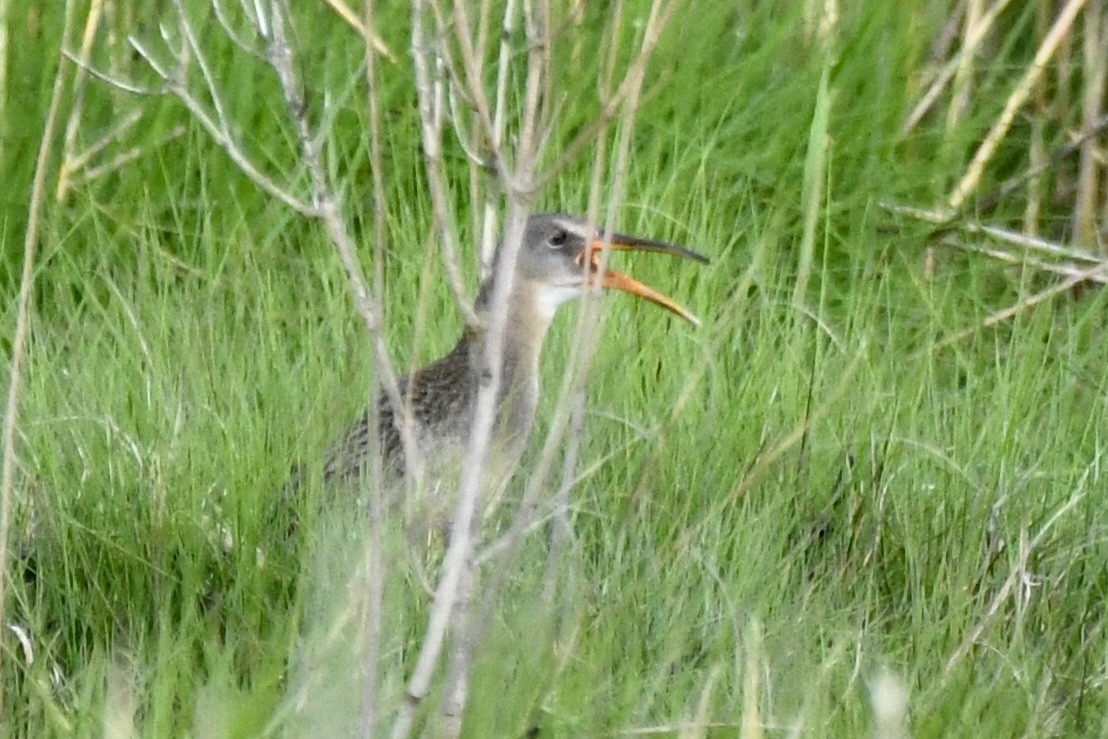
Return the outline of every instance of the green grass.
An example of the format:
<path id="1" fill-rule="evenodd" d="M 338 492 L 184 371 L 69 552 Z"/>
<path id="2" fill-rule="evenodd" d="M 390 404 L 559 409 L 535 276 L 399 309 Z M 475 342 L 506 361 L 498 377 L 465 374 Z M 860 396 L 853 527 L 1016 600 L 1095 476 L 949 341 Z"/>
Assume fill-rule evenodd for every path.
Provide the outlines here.
<path id="1" fill-rule="evenodd" d="M 916 96 L 913 79 L 942 17 L 905 22 L 896 7 L 845 10 L 842 51 L 829 70 L 830 108 L 816 116 L 824 60 L 802 41 L 795 13 L 759 3 L 699 4 L 683 9 L 653 68 L 660 85 L 640 115 L 620 228 L 689 245 L 714 257 L 710 268 L 640 259 L 628 270 L 687 304 L 706 320 L 698 331 L 630 297 L 607 297 L 601 346 L 590 376 L 582 467 L 590 469 L 573 491 L 575 541 L 562 567 L 563 593 L 553 609 L 542 599 L 546 537 L 534 536 L 519 557 L 480 654 L 466 726 L 468 736 L 597 736 L 708 720 L 717 736 L 752 735 L 743 719 L 763 722 L 767 735 L 861 736 L 874 727 L 869 686 L 886 670 L 907 688 L 913 736 L 1101 736 L 1106 729 L 1104 600 L 1108 584 L 1108 523 L 1102 509 L 1108 380 L 1104 295 L 1067 296 L 940 350 L 935 344 L 1042 286 L 1041 278 L 957 255 L 945 256 L 934 280 L 920 274 L 927 232 L 880 209 L 879 200 L 935 203 L 958 177 L 968 148 L 996 110 L 974 111 L 963 136 L 935 156 L 939 122 L 902 142 L 895 133 Z M 370 353 L 340 266 L 319 230 L 257 192 L 197 128 L 46 212 L 21 420 L 13 546 L 34 522 L 35 581 L 11 590 L 5 617 L 28 633 L 35 657 L 28 662 L 11 630 L 3 635 L 3 736 L 86 736 L 133 724 L 139 736 L 341 735 L 358 721 L 353 625 L 336 641 L 326 632 L 353 608 L 346 586 L 358 556 L 324 515 L 310 520 L 307 541 L 289 549 L 267 513 L 295 460 L 316 458 L 370 397 Z M 390 251 L 385 266 L 390 348 L 402 363 L 425 361 L 450 347 L 460 326 L 437 262 L 424 274 L 430 212 L 419 162 L 408 62 L 384 69 Z M 312 50 L 304 62 L 339 105 L 327 149 L 369 265 L 373 227 L 358 42 L 338 21 L 322 17 L 299 37 Z M 13 183 L 3 201 L 4 291 L 14 294 L 27 192 L 61 21 L 46 10 L 35 25 L 50 44 L 16 46 L 12 88 L 27 102 L 24 119 L 4 122 L 14 143 L 0 155 Z M 430 606 L 410 567 L 389 569 L 380 683 L 386 709 L 398 706 Z M 252 150 L 289 169 L 293 151 L 277 89 L 214 42 L 228 90 L 256 90 L 233 98 Z M 542 208 L 582 212 L 589 198 L 587 157 L 542 195 Z M 560 317 L 546 352 L 547 388 L 557 388 L 575 327 L 576 307 Z M 804 311 L 793 300 L 808 203 L 819 212 Z M 188 117 L 168 101 L 147 100 L 149 124 L 129 145 L 147 142 Z M 121 96 L 93 83 L 86 92 L 90 131 L 108 125 Z M 586 71 L 609 22 L 598 5 L 582 31 Z M 559 121 L 554 147 L 590 117 L 592 90 Z M 395 50 L 406 49 L 404 11 L 381 19 Z M 456 201 L 469 207 L 463 158 L 451 150 Z M 823 164 L 808 151 L 814 119 L 831 137 Z M 3 300 L 3 348 L 9 353 L 15 301 Z M 823 177 L 822 199 L 806 200 L 811 176 Z M 573 68 L 557 83 L 573 104 Z M 557 399 L 547 392 L 538 439 Z M 17 9 L 12 28 L 32 21 Z"/>

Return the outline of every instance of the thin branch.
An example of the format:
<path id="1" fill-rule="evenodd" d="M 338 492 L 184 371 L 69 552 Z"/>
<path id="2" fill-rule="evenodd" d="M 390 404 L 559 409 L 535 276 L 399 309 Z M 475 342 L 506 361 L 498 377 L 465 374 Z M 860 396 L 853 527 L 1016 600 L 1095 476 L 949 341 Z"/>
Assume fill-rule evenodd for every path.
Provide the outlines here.
<path id="1" fill-rule="evenodd" d="M 145 154 L 148 149 L 141 147 L 135 146 L 113 157 L 106 162 L 94 167 L 88 167 L 72 177 L 72 187 L 83 187 L 98 179 L 121 169 Z M 153 144 L 148 148 L 155 149 L 184 136 L 187 130 L 184 126 L 177 126 Z"/>
<path id="2" fill-rule="evenodd" d="M 487 97 L 484 90 L 480 68 L 481 56 L 475 51 L 470 34 L 470 22 L 467 15 L 467 2 L 453 2 L 454 20 L 453 32 L 461 51 L 462 66 L 465 74 L 467 92 L 473 103 L 486 144 L 498 154 L 502 153 L 497 145 L 493 134 L 494 130 Z M 503 165 L 505 173 L 517 170 L 510 165 Z"/>
<path id="3" fill-rule="evenodd" d="M 62 54 L 67 60 L 83 69 L 91 76 L 102 81 L 115 88 L 132 95 L 148 97 L 160 97 L 171 93 L 165 85 L 156 88 L 141 86 L 134 83 L 122 80 L 88 65 L 81 60 L 79 56 L 67 50 L 63 50 Z"/>
<path id="4" fill-rule="evenodd" d="M 226 121 L 213 119 L 199 100 L 193 95 L 184 82 L 166 70 L 140 41 L 131 37 L 131 45 L 165 83 L 165 91 L 178 99 L 218 146 L 249 179 L 264 192 L 285 204 L 301 215 L 313 219 L 321 216 L 319 210 L 280 186 L 256 166 L 235 140 Z M 111 79 L 104 75 L 100 75 L 102 79 L 114 83 Z"/>
<path id="5" fill-rule="evenodd" d="M 1026 236 L 1017 232 L 991 225 L 973 222 L 963 224 L 963 229 L 969 233 L 978 233 L 990 236 L 998 240 L 1012 244 L 1029 250 L 1036 251 L 1051 255 L 1093 264 L 1101 264 L 1102 260 L 1094 254 L 1077 249 L 1068 247 L 1037 237 Z"/>
<path id="6" fill-rule="evenodd" d="M 602 102 L 600 112 L 596 118 L 563 149 L 561 155 L 536 178 L 533 185 L 535 192 L 547 186 L 606 128 L 617 114 L 631 91 L 629 80 L 632 76 L 643 74 L 649 57 L 640 54 L 615 93 Z M 650 44 L 651 54 L 660 39 L 655 37 Z M 667 20 L 673 11 L 668 11 L 666 14 Z"/>
<path id="7" fill-rule="evenodd" d="M 156 59 L 136 37 L 128 36 L 128 43 L 144 60 L 158 76 L 168 83 L 170 75 L 170 72 Z"/>
<path id="8" fill-rule="evenodd" d="M 468 328 L 476 331 L 481 325 L 466 291 L 457 254 L 456 239 L 446 192 L 446 178 L 442 163 L 442 104 L 441 87 L 431 79 L 431 46 L 426 35 L 424 25 L 426 8 L 424 0 L 412 0 L 412 51 L 421 126 L 421 137 L 435 229 L 438 234 L 445 269 L 455 302 Z"/>
<path id="9" fill-rule="evenodd" d="M 301 92 L 301 85 L 296 76 L 291 49 L 285 31 L 285 14 L 288 8 L 279 0 L 274 0 L 270 6 L 269 61 L 279 80 L 288 109 L 296 130 L 302 156 L 310 176 L 314 208 L 343 264 L 353 293 L 358 312 L 364 323 L 374 350 L 375 365 L 380 382 L 395 413 L 406 465 L 406 479 L 411 489 L 421 490 L 423 479 L 423 461 L 416 441 L 411 410 L 400 391 L 398 380 L 392 366 L 382 330 L 381 308 L 366 286 L 352 238 L 347 229 L 335 197 L 328 182 L 320 145 L 313 136 L 307 117 L 307 106 Z"/>
<path id="10" fill-rule="evenodd" d="M 507 113 L 507 95 L 509 86 L 512 55 L 511 43 L 516 32 L 519 13 L 516 0 L 506 0 L 502 20 L 496 86 L 494 94 L 495 106 L 493 115 L 491 137 L 491 149 L 498 152 L 502 147 L 506 127 Z M 485 272 L 491 269 L 493 255 L 495 251 L 498 220 L 496 198 L 491 189 L 486 189 L 480 238 L 480 261 Z"/>
<path id="11" fill-rule="evenodd" d="M 227 38 L 241 51 L 256 61 L 261 63 L 265 61 L 263 54 L 235 31 L 230 21 L 226 16 L 222 8 L 222 0 L 211 0 L 211 6 L 218 22 Z M 251 27 L 259 36 L 258 29 L 250 18 Z"/>
<path id="12" fill-rule="evenodd" d="M 199 68 L 217 118 L 225 135 L 230 136 L 230 129 L 229 118 L 221 97 L 218 92 L 216 81 L 205 56 L 201 49 L 186 13 L 182 0 L 172 0 L 183 36 L 184 42 L 192 52 L 190 58 L 194 57 Z M 183 59 L 183 55 L 179 55 L 177 59 Z M 186 65 L 182 64 L 182 73 Z"/>
<path id="13" fill-rule="evenodd" d="M 370 485 L 371 495 L 369 537 L 366 548 L 367 585 L 365 594 L 366 602 L 364 627 L 367 641 L 364 660 L 365 672 L 362 700 L 362 735 L 368 738 L 374 735 L 377 722 L 378 678 L 382 637 L 385 581 L 384 534 L 384 520 L 385 512 L 382 487 L 378 482 L 381 478 L 382 459 L 379 435 L 371 434 L 372 445 L 371 452 L 376 479 Z M 364 0 L 364 27 L 370 32 L 364 34 L 367 95 L 370 123 L 370 153 L 373 188 L 374 218 L 375 292 L 379 296 L 384 296 L 384 266 L 387 232 L 386 225 L 387 211 L 381 138 L 381 123 L 376 66 L 376 47 L 370 42 L 375 13 L 374 0 Z M 379 416 L 376 403 L 370 403 L 370 429 L 379 428 Z M 382 320 L 384 320 L 384 308 L 382 304 Z"/>
<path id="14" fill-rule="evenodd" d="M 71 151 L 72 142 L 67 139 L 65 148 L 65 152 L 55 191 L 55 199 L 60 202 L 64 201 L 67 192 L 69 188 L 69 180 L 74 172 L 85 167 L 90 159 L 104 150 L 112 143 L 122 137 L 124 133 L 134 127 L 141 119 L 142 113 L 141 109 L 136 109 L 110 129 L 96 142 L 84 151 L 78 154 Z M 70 123 L 75 119 L 71 114 Z"/>

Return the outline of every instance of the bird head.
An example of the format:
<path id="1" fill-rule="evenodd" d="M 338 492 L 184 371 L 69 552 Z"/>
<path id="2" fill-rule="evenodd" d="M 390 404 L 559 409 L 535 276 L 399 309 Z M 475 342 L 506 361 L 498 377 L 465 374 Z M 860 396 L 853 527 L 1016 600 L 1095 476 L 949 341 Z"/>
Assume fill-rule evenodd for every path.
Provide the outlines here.
<path id="1" fill-rule="evenodd" d="M 590 286 L 616 289 L 646 299 L 695 324 L 699 324 L 699 319 L 669 297 L 626 275 L 610 269 L 601 270 L 600 258 L 604 249 L 664 253 L 709 264 L 708 258 L 696 252 L 665 242 L 615 233 L 605 234 L 602 230 L 591 228 L 585 219 L 557 214 L 536 214 L 528 218 L 516 263 L 516 279 L 534 291 L 544 311 L 552 316 L 557 307 L 570 300 L 581 297 Z"/>

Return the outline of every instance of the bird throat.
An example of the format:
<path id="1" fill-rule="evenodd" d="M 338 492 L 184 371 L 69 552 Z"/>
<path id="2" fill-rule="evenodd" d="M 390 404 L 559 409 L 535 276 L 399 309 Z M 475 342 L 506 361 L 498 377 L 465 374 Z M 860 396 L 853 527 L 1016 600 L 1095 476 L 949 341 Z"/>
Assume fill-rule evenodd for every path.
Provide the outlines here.
<path id="1" fill-rule="evenodd" d="M 538 401 L 540 364 L 542 347 L 553 316 L 543 305 L 540 293 L 525 281 L 517 281 L 508 304 L 512 307 L 505 324 L 501 353 L 497 421 L 497 436 L 509 441 L 510 446 L 520 445 L 520 452 L 528 437 L 534 421 Z M 474 347 L 479 353 L 485 350 L 484 341 L 476 341 Z M 488 319 L 487 313 L 481 317 Z"/>

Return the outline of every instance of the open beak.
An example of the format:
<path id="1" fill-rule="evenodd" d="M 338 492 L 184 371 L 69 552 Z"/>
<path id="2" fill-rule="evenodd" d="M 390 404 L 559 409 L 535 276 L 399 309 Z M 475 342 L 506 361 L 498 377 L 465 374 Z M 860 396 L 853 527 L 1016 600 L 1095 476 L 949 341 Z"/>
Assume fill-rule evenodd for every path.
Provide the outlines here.
<path id="1" fill-rule="evenodd" d="M 605 288 L 614 288 L 645 299 L 658 305 L 672 312 L 693 324 L 699 326 L 701 322 L 695 315 L 669 297 L 630 277 L 609 268 L 605 270 L 599 284 Z M 640 251 L 664 253 L 709 264 L 710 260 L 699 253 L 671 244 L 655 240 L 639 238 L 612 232 L 609 240 L 611 249 L 625 251 Z M 596 238 L 578 258 L 578 264 L 584 268 L 586 259 L 588 263 L 590 285 L 594 284 L 600 269 L 600 256 L 605 245 L 604 238 Z"/>

